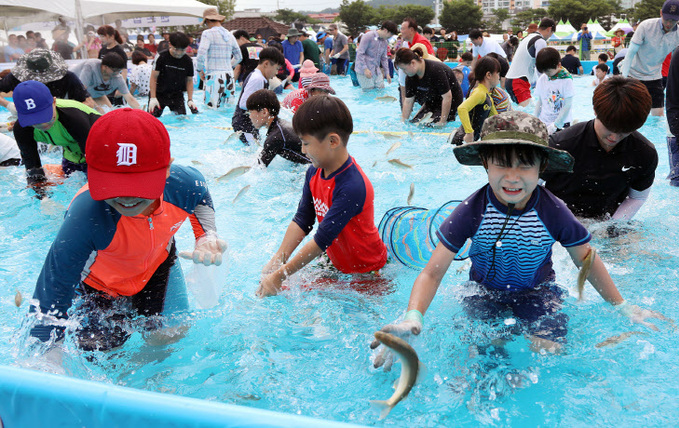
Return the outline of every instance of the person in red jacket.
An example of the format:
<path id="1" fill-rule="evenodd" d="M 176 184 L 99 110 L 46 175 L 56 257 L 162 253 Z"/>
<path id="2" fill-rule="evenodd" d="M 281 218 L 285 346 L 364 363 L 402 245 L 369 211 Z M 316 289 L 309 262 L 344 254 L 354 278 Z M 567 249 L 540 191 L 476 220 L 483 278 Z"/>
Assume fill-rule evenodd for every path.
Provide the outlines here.
<path id="1" fill-rule="evenodd" d="M 373 187 L 361 168 L 349 154 L 347 148 L 348 139 L 353 130 L 353 121 L 348 108 L 339 98 L 322 95 L 313 97 L 301 105 L 293 118 L 293 128 L 302 141 L 302 152 L 313 162 L 307 172 L 302 196 L 297 212 L 287 230 L 279 249 L 261 271 L 264 276 L 256 293 L 261 297 L 275 295 L 280 291 L 283 281 L 325 252 L 335 268 L 345 274 L 354 274 L 375 272 L 382 268 L 387 260 L 387 249 L 380 237 L 374 222 L 374 194 Z M 287 259 L 312 229 L 316 219 L 319 223 L 315 236 L 293 257 Z"/>

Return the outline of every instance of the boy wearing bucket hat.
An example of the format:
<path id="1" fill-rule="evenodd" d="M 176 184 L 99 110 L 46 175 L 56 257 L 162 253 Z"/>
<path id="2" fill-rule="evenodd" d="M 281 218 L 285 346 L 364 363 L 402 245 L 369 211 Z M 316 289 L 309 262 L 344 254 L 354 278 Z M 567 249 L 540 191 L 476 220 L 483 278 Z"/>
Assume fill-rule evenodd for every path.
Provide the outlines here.
<path id="1" fill-rule="evenodd" d="M 566 293 L 555 284 L 555 275 L 552 265 L 552 245 L 558 241 L 564 246 L 578 267 L 590 253 L 590 234 L 577 220 L 562 201 L 537 184 L 542 171 L 566 172 L 572 170 L 574 160 L 567 152 L 549 147 L 547 129 L 539 119 L 517 110 L 493 116 L 485 121 L 479 141 L 456 147 L 454 153 L 460 164 L 484 166 L 489 183 L 459 204 L 436 233 L 440 241 L 425 268 L 415 280 L 404 321 L 386 326 L 382 330 L 404 336 L 421 333 L 423 316 L 430 305 L 443 278 L 453 259 L 468 239 L 472 240 L 469 252 L 472 263 L 469 280 L 482 291 L 464 298 L 465 309 L 472 315 L 485 320 L 511 317 L 517 320 L 513 333 L 527 333 L 533 349 L 559 350 L 565 341 L 567 316 L 559 311 Z M 644 319 L 662 315 L 625 303 L 601 260 L 593 252 L 593 261 L 588 278 L 599 294 L 633 320 L 652 328 L 656 327 Z M 374 362 L 377 367 L 385 363 L 385 352 L 380 352 Z M 374 348 L 380 344 L 375 342 L 370 346 Z"/>
<path id="2" fill-rule="evenodd" d="M 81 347 L 88 350 L 98 349 L 103 350 L 122 345 L 129 336 L 124 320 L 130 320 L 138 315 L 153 316 L 188 308 L 181 268 L 177 263 L 174 235 L 188 217 L 196 238 L 195 251 L 178 255 L 206 265 L 220 265 L 226 244 L 217 237 L 211 197 L 202 174 L 193 168 L 172 165 L 169 136 L 163 124 L 147 112 L 125 108 L 116 110 L 104 116 L 92 127 L 87 144 L 87 157 L 89 164 L 88 183 L 73 198 L 57 236 L 47 256 L 34 293 L 35 302 L 30 311 L 41 314 L 30 335 L 47 342 L 54 333 L 58 339 L 63 337 L 65 319 L 76 295 L 82 296 L 84 307 L 88 313 L 87 325 L 81 326 L 78 336 Z M 95 311 L 107 310 L 106 319 L 98 320 Z"/>
<path id="3" fill-rule="evenodd" d="M 37 81 L 29 80 L 20 84 L 15 88 L 13 96 L 17 111 L 18 119 L 13 128 L 15 139 L 20 149 L 23 162 L 26 168 L 28 184 L 33 188 L 41 199 L 44 195 L 43 185 L 46 181 L 45 173 L 42 167 L 37 142 L 55 145 L 63 147 L 62 169 L 66 176 L 76 171 L 87 172 L 87 167 L 84 154 L 87 140 L 91 127 L 100 117 L 99 113 L 78 101 L 57 99 L 53 96 L 47 86 Z"/>
<path id="4" fill-rule="evenodd" d="M 61 99 L 68 99 L 81 102 L 93 108 L 96 106 L 94 101 L 77 75 L 69 70 L 67 65 L 61 55 L 56 52 L 45 49 L 35 49 L 20 57 L 11 72 L 0 81 L 0 92 L 10 93 L 22 82 L 33 80 L 40 82 L 46 85 L 54 97 Z M 0 106 L 7 108 L 16 116 L 16 108 L 14 103 L 0 97 Z"/>

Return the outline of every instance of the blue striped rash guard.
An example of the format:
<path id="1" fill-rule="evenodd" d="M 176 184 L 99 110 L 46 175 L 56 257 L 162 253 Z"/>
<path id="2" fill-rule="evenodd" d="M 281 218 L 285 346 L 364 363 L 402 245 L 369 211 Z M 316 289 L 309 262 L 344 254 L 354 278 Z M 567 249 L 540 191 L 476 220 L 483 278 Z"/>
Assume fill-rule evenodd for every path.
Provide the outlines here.
<path id="1" fill-rule="evenodd" d="M 507 220 L 508 207 L 498 201 L 489 185 L 486 185 L 462 202 L 444 222 L 437 233 L 441 243 L 448 249 L 455 253 L 459 252 L 467 239 L 473 240 L 469 252 L 472 265 L 470 272 L 470 279 L 491 289 L 514 291 L 538 287 L 542 283 L 554 280 L 555 274 L 552 265 L 552 246 L 556 241 L 566 248 L 584 244 L 590 241 L 591 235 L 574 216 L 564 203 L 550 192 L 540 186 L 535 189 L 524 209 L 512 211 Z M 502 232 L 502 227 L 506 220 L 506 226 Z"/>

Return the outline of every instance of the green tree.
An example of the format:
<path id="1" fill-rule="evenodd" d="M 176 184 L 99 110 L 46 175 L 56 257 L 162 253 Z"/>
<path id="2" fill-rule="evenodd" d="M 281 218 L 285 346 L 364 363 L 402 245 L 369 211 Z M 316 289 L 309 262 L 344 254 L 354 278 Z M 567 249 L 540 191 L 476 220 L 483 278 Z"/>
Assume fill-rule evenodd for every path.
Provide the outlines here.
<path id="1" fill-rule="evenodd" d="M 209 5 L 216 6 L 218 10 L 219 14 L 226 16 L 227 21 L 233 16 L 235 10 L 236 0 L 203 0 L 202 2 Z"/>
<path id="2" fill-rule="evenodd" d="M 664 0 L 643 0 L 634 6 L 632 14 L 635 20 L 643 21 L 643 20 L 651 18 L 656 18 L 660 17 L 660 11 L 664 3 Z"/>
<path id="3" fill-rule="evenodd" d="M 432 7 L 409 4 L 405 5 L 401 5 L 396 8 L 394 13 L 390 19 L 400 25 L 406 17 L 414 18 L 419 26 L 424 27 L 432 21 L 435 15 Z M 380 21 L 387 19 L 377 15 Z"/>
<path id="4" fill-rule="evenodd" d="M 340 10 L 339 19 L 346 25 L 349 35 L 356 35 L 363 31 L 365 27 L 371 25 L 375 20 L 375 9 L 368 5 L 362 0 L 356 0 L 350 3 L 348 0 L 343 0 L 340 6 Z"/>
<path id="5" fill-rule="evenodd" d="M 294 11 L 291 9 L 284 8 L 286 9 L 279 9 L 275 11 L 274 20 L 284 23 L 289 26 L 296 21 L 306 22 L 309 16 Z"/>
<path id="6" fill-rule="evenodd" d="M 452 0 L 449 2 L 444 2 L 443 9 L 439 18 L 442 26 L 450 30 L 454 30 L 461 34 L 465 34 L 471 29 L 480 27 L 483 14 L 481 7 L 475 4 L 474 0 Z"/>
<path id="7" fill-rule="evenodd" d="M 376 9 L 374 9 L 375 15 L 375 20 L 372 25 L 377 25 L 381 22 L 385 20 L 390 20 L 394 22 L 399 26 L 401 22 L 397 16 L 398 7 L 393 5 L 381 5 Z"/>
<path id="8" fill-rule="evenodd" d="M 509 18 L 509 11 L 506 9 L 493 9 L 492 12 L 495 16 L 499 24 L 502 25 L 503 22 Z"/>
<path id="9" fill-rule="evenodd" d="M 519 27 L 520 29 L 524 29 L 531 23 L 539 23 L 544 17 L 548 15 L 547 10 L 540 8 L 536 9 L 529 9 L 520 11 L 516 13 L 514 17 L 511 21 L 511 25 L 514 27 Z"/>
<path id="10" fill-rule="evenodd" d="M 617 13 L 621 8 L 618 0 L 554 0 L 550 2 L 549 11 L 549 16 L 557 20 L 562 19 L 564 20 L 569 19 L 571 23 L 576 29 L 580 28 L 581 24 L 589 21 L 589 19 L 598 20 L 603 24 L 610 26 L 610 17 L 613 13 Z"/>

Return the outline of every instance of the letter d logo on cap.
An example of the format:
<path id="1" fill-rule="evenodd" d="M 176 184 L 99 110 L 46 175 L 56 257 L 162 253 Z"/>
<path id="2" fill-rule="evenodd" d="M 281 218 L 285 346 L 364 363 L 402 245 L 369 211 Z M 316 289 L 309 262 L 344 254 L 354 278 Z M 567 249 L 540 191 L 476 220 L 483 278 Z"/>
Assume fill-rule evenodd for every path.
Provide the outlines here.
<path id="1" fill-rule="evenodd" d="M 33 98 L 26 98 L 25 101 L 27 110 L 29 110 L 33 109 L 37 107 Z"/>

